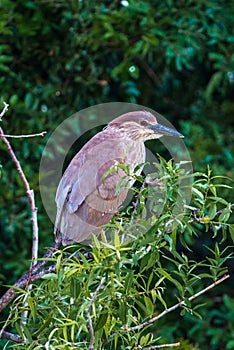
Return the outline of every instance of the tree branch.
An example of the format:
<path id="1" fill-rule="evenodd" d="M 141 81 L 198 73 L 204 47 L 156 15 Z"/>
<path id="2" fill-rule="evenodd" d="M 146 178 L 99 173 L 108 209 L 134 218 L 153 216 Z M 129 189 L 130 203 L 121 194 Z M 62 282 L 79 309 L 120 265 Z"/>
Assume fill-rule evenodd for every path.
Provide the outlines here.
<path id="1" fill-rule="evenodd" d="M 18 334 L 14 334 L 6 331 L 3 331 L 2 334 L 2 338 L 5 338 L 13 341 L 17 343 L 23 343 L 24 341 Z"/>
<path id="2" fill-rule="evenodd" d="M 180 346 L 180 342 L 175 343 L 169 344 L 156 345 L 142 349 L 144 350 L 148 350 L 159 349 L 169 347 L 175 347 Z"/>
<path id="3" fill-rule="evenodd" d="M 5 101 L 4 103 L 3 101 L 4 107 L 2 111 L 0 114 L 0 121 L 2 121 L 2 118 L 8 110 L 9 104 L 8 105 Z"/>
<path id="4" fill-rule="evenodd" d="M 19 161 L 18 160 L 12 148 L 10 143 L 5 136 L 2 128 L 0 126 L 0 136 L 5 144 L 13 161 L 14 162 L 16 167 L 23 182 L 29 201 L 31 209 L 32 217 L 31 216 L 33 232 L 32 253 L 32 264 L 35 264 L 37 260 L 38 252 L 38 232 L 37 213 L 37 209 L 35 205 L 34 192 L 30 187 L 30 186 L 24 173 Z M 9 105 L 4 102 L 4 108 L 0 115 L 0 119 L 1 121 L 4 114 L 5 114 L 8 109 Z"/>
<path id="5" fill-rule="evenodd" d="M 39 133 L 24 135 L 25 134 L 21 135 L 13 135 L 5 134 L 3 135 L 7 138 L 28 138 L 37 137 L 39 136 L 44 137 L 47 133 L 47 131 L 42 131 L 44 132 Z"/>
<path id="6" fill-rule="evenodd" d="M 153 323 L 164 316 L 165 315 L 186 304 L 182 301 L 165 310 L 160 314 L 145 322 L 139 325 L 131 327 L 129 327 L 126 325 L 122 327 L 121 328 L 121 329 L 129 331 L 132 331 L 139 330 Z M 191 301 L 211 289 L 217 285 L 221 283 L 225 280 L 231 276 L 229 275 L 225 275 L 220 279 L 207 287 L 199 292 L 188 298 L 189 301 Z"/>
<path id="7" fill-rule="evenodd" d="M 5 144 L 13 161 L 15 164 L 21 178 L 23 182 L 29 201 L 32 217 L 31 215 L 32 225 L 32 254 L 31 269 L 37 263 L 38 253 L 38 239 L 39 241 L 38 232 L 37 213 L 37 209 L 35 205 L 35 201 L 34 192 L 30 187 L 29 183 L 24 173 L 20 163 L 17 158 L 13 149 L 9 141 L 8 141 L 2 128 L 0 126 L 0 136 Z M 7 111 L 9 106 L 8 104 L 4 102 L 4 106 L 3 110 L 0 115 L 0 120 L 2 120 L 2 118 Z M 25 313 L 24 317 L 26 320 L 27 316 L 27 313 Z M 31 288 L 28 284 L 27 288 Z M 28 282 L 29 283 L 29 279 Z"/>

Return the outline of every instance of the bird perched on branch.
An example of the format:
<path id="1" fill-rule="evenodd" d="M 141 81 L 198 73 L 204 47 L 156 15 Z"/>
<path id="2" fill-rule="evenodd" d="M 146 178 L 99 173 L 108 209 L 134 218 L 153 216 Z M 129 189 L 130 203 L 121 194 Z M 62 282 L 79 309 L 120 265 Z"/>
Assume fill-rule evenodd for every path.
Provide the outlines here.
<path id="1" fill-rule="evenodd" d="M 54 232 L 55 230 L 56 241 L 60 240 L 64 246 L 76 242 L 85 242 L 90 238 L 91 234 L 98 234 L 101 230 L 101 226 L 109 222 L 126 198 L 128 190 L 134 183 L 133 178 L 126 179 L 127 186 L 122 188 L 117 193 L 116 188 L 122 177 L 127 175 L 120 167 L 117 171 L 108 171 L 117 162 L 125 165 L 129 165 L 131 174 L 137 165 L 145 162 L 145 148 L 144 141 L 159 138 L 165 135 L 183 137 L 180 133 L 171 128 L 158 124 L 155 116 L 149 112 L 145 111 L 135 111 L 121 115 L 110 122 L 105 129 L 97 134 L 87 142 L 81 150 L 74 157 L 65 172 L 59 184 L 56 195 L 57 213 Z"/>

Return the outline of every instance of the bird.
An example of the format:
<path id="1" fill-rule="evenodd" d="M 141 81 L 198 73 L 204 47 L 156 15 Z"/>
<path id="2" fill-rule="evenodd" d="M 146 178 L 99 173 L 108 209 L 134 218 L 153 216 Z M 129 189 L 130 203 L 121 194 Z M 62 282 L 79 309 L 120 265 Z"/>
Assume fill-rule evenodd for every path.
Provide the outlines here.
<path id="1" fill-rule="evenodd" d="M 125 199 L 129 190 L 133 185 L 135 181 L 131 176 L 126 176 L 126 172 L 120 167 L 115 171 L 111 171 L 116 164 L 128 165 L 130 174 L 132 174 L 136 166 L 145 162 L 146 156 L 145 141 L 162 137 L 163 135 L 179 137 L 183 137 L 183 135 L 174 129 L 168 127 L 158 123 L 154 114 L 148 111 L 142 110 L 137 110 L 126 113 L 119 116 L 112 120 L 105 128 L 90 139 L 73 158 L 64 173 L 59 183 L 56 194 L 55 200 L 57 208 L 57 213 L 54 227 L 55 241 L 60 242 L 64 246 L 76 243 L 86 244 L 90 244 L 92 234 L 98 235 L 101 231 L 103 226 L 111 221 L 112 217 L 117 213 Z M 123 177 L 125 185 L 121 187 L 119 191 L 116 191 L 118 185 Z"/>

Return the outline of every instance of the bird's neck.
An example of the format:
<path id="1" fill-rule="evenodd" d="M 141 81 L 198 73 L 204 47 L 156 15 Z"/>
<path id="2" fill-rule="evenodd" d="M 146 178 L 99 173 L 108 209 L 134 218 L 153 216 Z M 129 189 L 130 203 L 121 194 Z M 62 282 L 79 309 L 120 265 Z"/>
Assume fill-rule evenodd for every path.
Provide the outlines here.
<path id="1" fill-rule="evenodd" d="M 144 143 L 144 139 L 143 134 L 142 135 L 140 131 L 139 133 L 139 129 L 132 128 L 127 130 L 123 127 L 117 127 L 119 128 L 109 126 L 107 130 L 114 134 L 123 140 L 126 140 L 126 142 L 133 141 L 138 142 L 143 144 Z"/>

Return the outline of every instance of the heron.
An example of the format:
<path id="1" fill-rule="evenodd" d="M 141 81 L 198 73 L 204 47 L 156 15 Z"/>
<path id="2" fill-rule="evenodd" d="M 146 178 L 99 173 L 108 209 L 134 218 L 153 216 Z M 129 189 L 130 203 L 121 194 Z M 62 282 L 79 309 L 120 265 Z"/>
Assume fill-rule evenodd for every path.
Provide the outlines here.
<path id="1" fill-rule="evenodd" d="M 153 139 L 157 139 L 165 135 L 169 136 L 173 136 L 181 138 L 183 135 L 174 129 L 158 123 L 156 118 L 150 111 L 132 111 L 121 115 L 111 121 L 104 129 L 89 140 L 74 157 L 69 164 L 60 181 L 57 190 L 55 199 L 57 207 L 57 212 L 54 229 L 56 240 L 61 242 L 64 246 L 75 243 L 89 244 L 92 234 L 98 235 L 104 225 L 110 222 L 112 218 L 118 211 L 125 199 L 129 190 L 133 185 L 135 181 L 133 177 L 126 177 L 124 170 L 120 168 L 116 171 L 109 171 L 118 161 L 119 164 L 128 165 L 130 174 L 132 174 L 136 166 L 145 162 L 146 158 L 146 151 L 144 142 Z M 126 186 L 122 186 L 119 191 L 116 191 L 118 184 L 123 177 L 125 177 Z"/>

